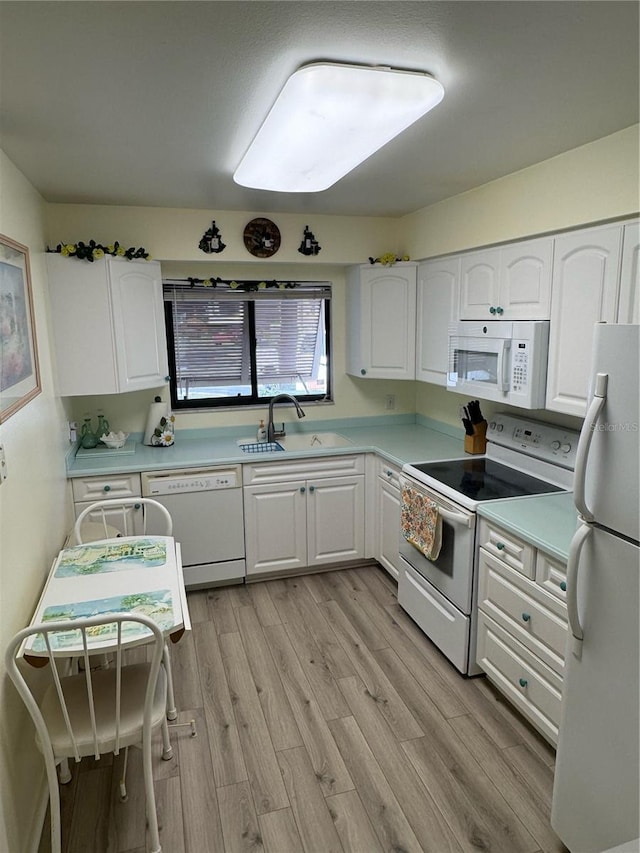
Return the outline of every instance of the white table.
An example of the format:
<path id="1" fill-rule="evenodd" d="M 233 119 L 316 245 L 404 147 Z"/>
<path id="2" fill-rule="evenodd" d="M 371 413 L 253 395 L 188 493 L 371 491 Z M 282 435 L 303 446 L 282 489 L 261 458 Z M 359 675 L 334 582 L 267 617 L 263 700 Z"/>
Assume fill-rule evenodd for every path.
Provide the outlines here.
<path id="1" fill-rule="evenodd" d="M 186 598 L 179 544 L 170 536 L 132 536 L 95 541 L 63 549 L 54 561 L 41 597 L 30 624 L 63 619 L 72 619 L 113 612 L 131 611 L 144 613 L 156 621 L 166 637 L 175 642 L 191 627 Z M 52 650 L 55 656 L 69 658 L 83 655 L 81 636 L 67 632 L 59 635 L 57 646 L 54 634 Z M 28 638 L 20 651 L 33 666 L 44 666 L 49 658 L 40 634 Z M 125 623 L 123 631 L 123 648 L 150 642 L 150 634 L 143 626 Z M 91 653 L 107 653 L 116 646 L 115 630 L 113 634 L 101 634 L 90 639 L 87 647 Z"/>

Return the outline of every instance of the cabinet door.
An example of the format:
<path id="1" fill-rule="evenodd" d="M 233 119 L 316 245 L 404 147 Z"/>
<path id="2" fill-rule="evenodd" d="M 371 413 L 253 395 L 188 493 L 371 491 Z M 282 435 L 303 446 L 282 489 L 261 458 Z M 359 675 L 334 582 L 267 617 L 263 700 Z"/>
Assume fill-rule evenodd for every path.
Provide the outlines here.
<path id="1" fill-rule="evenodd" d="M 458 311 L 460 276 L 460 258 L 448 258 L 421 263 L 418 268 L 417 295 L 416 364 L 416 378 L 420 381 L 446 386 L 446 379 L 448 367 L 448 324 L 457 319 Z"/>
<path id="2" fill-rule="evenodd" d="M 330 478 L 307 482 L 307 530 L 308 566 L 314 566 L 364 558 L 365 554 L 364 518 L 365 506 L 365 488 L 363 475 L 349 478 Z"/>
<path id="3" fill-rule="evenodd" d="M 594 324 L 600 322 L 615 323 L 622 228 L 619 224 L 559 236 L 555 239 L 546 409 L 584 418 L 586 408 Z"/>
<path id="4" fill-rule="evenodd" d="M 398 580 L 401 568 L 399 552 L 400 520 L 400 509 L 401 501 L 399 488 L 389 481 L 379 478 L 378 503 L 378 549 L 377 558 L 380 563 L 394 579 Z"/>
<path id="5" fill-rule="evenodd" d="M 165 383 L 168 367 L 160 266 L 158 262 L 123 262 L 111 258 L 110 269 L 110 282 L 114 329 L 115 348 L 119 387 L 119 391 L 130 391 L 156 387 Z"/>
<path id="6" fill-rule="evenodd" d="M 500 274 L 500 289 L 497 309 L 502 309 L 501 317 L 506 320 L 548 320 L 550 315 L 553 238 L 544 238 L 503 247 L 501 251 Z"/>
<path id="7" fill-rule="evenodd" d="M 290 483 L 244 487 L 245 536 L 247 575 L 272 573 L 301 569 L 307 565 L 306 488 L 304 481 Z"/>
<path id="8" fill-rule="evenodd" d="M 498 305 L 500 253 L 500 249 L 490 249 L 461 256 L 460 285 L 460 311 L 459 316 L 461 320 L 476 320 L 499 319 L 496 310 Z"/>
<path id="9" fill-rule="evenodd" d="M 111 320 L 111 308 L 107 283 L 107 260 L 99 260 L 92 263 L 65 257 L 56 253 L 46 253 L 58 395 L 64 396 L 117 393 L 117 377 Z"/>
<path id="10" fill-rule="evenodd" d="M 370 378 L 415 379 L 415 319 L 416 297 L 416 265 L 400 265 L 392 268 L 356 268 L 349 277 L 347 285 L 347 373 L 355 376 Z"/>
<path id="11" fill-rule="evenodd" d="M 141 507 L 143 505 L 139 504 L 115 509 L 106 509 L 103 514 L 101 510 L 88 513 L 82 524 L 81 534 L 84 542 L 92 541 L 114 535 L 111 531 L 105 529 L 105 525 L 116 530 L 123 535 L 142 535 L 144 526 L 144 519 Z M 75 503 L 74 508 L 76 520 L 84 509 L 90 506 L 92 502 L 85 503 Z"/>
<path id="12" fill-rule="evenodd" d="M 628 223 L 624 228 L 619 302 L 617 317 L 617 322 L 627 324 L 640 324 L 640 222 Z"/>

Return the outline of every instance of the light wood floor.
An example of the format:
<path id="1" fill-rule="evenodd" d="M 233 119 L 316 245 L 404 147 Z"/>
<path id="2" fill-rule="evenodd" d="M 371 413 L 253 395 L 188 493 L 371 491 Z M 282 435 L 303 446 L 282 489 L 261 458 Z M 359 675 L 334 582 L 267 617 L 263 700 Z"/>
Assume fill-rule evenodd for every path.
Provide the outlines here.
<path id="1" fill-rule="evenodd" d="M 517 853 L 565 850 L 548 824 L 555 753 L 484 679 L 463 679 L 397 605 L 395 583 L 377 566 L 189 593 L 193 631 L 171 650 L 180 720 L 196 719 L 198 734 L 194 740 L 185 728 L 171 731 L 175 759 L 164 763 L 156 750 L 156 792 L 164 853 L 357 853 L 478 850 Z M 62 788 L 64 853 L 145 853 L 144 794 L 139 750 L 130 751 L 127 803 L 119 802 L 117 786 L 120 759 L 83 760 L 70 784 Z M 48 850 L 47 824 L 40 851 Z"/>

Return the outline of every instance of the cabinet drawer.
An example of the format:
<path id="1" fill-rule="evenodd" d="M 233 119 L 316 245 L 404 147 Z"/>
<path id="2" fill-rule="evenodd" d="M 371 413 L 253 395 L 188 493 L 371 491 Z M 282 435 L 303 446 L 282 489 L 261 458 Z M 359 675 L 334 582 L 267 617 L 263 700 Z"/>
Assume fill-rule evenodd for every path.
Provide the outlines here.
<path id="1" fill-rule="evenodd" d="M 470 626 L 471 618 L 464 615 L 408 564 L 401 559 L 403 567 L 400 572 L 398 588 L 398 603 L 422 629 L 432 642 L 444 653 L 460 672 L 467 673 Z"/>
<path id="2" fill-rule="evenodd" d="M 480 544 L 490 553 L 498 557 L 509 566 L 529 578 L 535 578 L 535 548 L 527 543 L 509 534 L 483 520 L 481 530 Z"/>
<path id="3" fill-rule="evenodd" d="M 554 746 L 557 742 L 561 710 L 561 681 L 557 675 L 543 665 L 526 649 L 483 612 L 479 612 L 477 658 L 478 663 L 492 681 Z"/>
<path id="4" fill-rule="evenodd" d="M 73 502 L 89 502 L 110 499 L 141 496 L 141 482 L 139 473 L 131 473 L 129 474 L 118 474 L 72 479 Z"/>
<path id="5" fill-rule="evenodd" d="M 383 481 L 392 484 L 395 488 L 400 489 L 400 469 L 396 466 L 377 456 L 376 461 L 376 473 Z"/>
<path id="6" fill-rule="evenodd" d="M 564 602 L 566 601 L 566 564 L 559 561 L 542 552 L 538 552 L 536 558 L 536 582 L 544 589 L 552 595 Z"/>
<path id="7" fill-rule="evenodd" d="M 516 573 L 510 570 L 481 549 L 480 554 L 479 607 L 549 666 L 562 675 L 568 626 L 564 614 L 555 613 L 543 600 L 544 596 L 532 583 L 523 582 Z"/>
<path id="8" fill-rule="evenodd" d="M 364 454 L 352 455 L 322 456 L 301 460 L 275 460 L 243 465 L 243 482 L 245 486 L 267 483 L 279 483 L 302 479 L 309 480 L 316 478 L 342 476 L 365 473 L 365 459 Z"/>

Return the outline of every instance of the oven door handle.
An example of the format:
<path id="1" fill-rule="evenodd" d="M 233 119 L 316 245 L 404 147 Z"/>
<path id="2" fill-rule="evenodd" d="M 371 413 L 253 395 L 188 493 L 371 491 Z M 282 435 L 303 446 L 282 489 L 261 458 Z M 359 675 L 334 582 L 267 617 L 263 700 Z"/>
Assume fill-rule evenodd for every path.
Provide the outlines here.
<path id="1" fill-rule="evenodd" d="M 445 519 L 453 523 L 463 524 L 471 529 L 472 526 L 472 516 L 468 516 L 461 513 L 456 513 L 438 506 L 438 510 L 443 519 Z"/>

